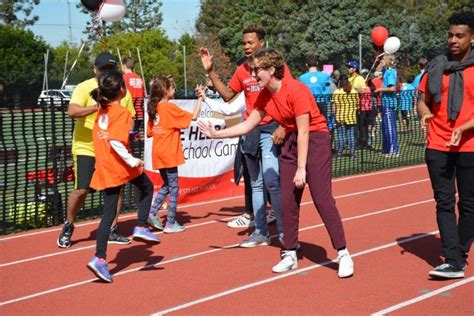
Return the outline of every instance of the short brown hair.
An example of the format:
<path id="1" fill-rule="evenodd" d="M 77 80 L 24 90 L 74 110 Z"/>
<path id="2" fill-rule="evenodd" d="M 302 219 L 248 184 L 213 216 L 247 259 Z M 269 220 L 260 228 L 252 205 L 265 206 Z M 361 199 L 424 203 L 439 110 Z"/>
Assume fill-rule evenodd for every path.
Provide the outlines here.
<path id="1" fill-rule="evenodd" d="M 133 58 L 129 56 L 127 56 L 122 59 L 122 65 L 126 66 L 129 69 L 133 70 L 135 63 L 135 62 Z"/>
<path id="2" fill-rule="evenodd" d="M 266 33 L 265 29 L 261 25 L 257 24 L 250 24 L 246 26 L 245 26 L 243 30 L 242 34 L 252 33 L 256 33 L 258 39 L 260 40 L 264 40 Z"/>
<path id="3" fill-rule="evenodd" d="M 419 59 L 418 64 L 419 68 L 421 69 L 425 69 L 428 62 L 429 61 L 425 58 L 423 57 Z"/>
<path id="4" fill-rule="evenodd" d="M 274 49 L 268 48 L 262 48 L 254 53 L 252 56 L 252 61 L 258 59 L 261 63 L 261 67 L 269 67 L 267 68 L 273 67 L 275 68 L 275 72 L 274 76 L 278 79 L 282 79 L 284 76 L 284 72 L 285 62 L 283 57 L 281 53 Z"/>

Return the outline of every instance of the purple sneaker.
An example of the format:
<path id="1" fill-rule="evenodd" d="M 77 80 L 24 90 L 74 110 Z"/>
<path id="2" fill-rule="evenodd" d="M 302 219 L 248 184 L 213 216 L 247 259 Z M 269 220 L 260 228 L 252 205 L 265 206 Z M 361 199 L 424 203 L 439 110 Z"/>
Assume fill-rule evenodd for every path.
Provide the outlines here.
<path id="1" fill-rule="evenodd" d="M 114 281 L 113 280 L 108 268 L 108 262 L 100 263 L 99 258 L 94 256 L 88 264 L 88 268 L 92 270 L 99 278 L 105 281 L 110 283 Z"/>
<path id="2" fill-rule="evenodd" d="M 133 233 L 133 238 L 142 239 L 142 240 L 151 241 L 159 243 L 160 241 L 159 237 L 156 236 L 150 232 L 147 228 L 139 227 L 135 227 Z"/>

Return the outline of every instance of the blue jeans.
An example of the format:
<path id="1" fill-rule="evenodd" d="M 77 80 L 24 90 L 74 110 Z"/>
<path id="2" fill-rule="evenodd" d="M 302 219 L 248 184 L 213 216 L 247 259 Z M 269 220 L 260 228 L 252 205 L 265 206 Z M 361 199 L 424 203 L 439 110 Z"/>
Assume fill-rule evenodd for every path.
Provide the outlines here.
<path id="1" fill-rule="evenodd" d="M 342 156 L 343 154 L 345 144 L 347 143 L 350 151 L 350 155 L 353 156 L 356 150 L 356 144 L 355 139 L 356 125 L 354 124 L 337 124 L 336 131 L 336 139 L 337 143 L 336 146 L 337 152 L 337 156 Z"/>
<path id="2" fill-rule="evenodd" d="M 281 200 L 279 170 L 279 146 L 274 144 L 270 134 L 266 133 L 261 133 L 259 142 L 261 153 L 259 159 L 253 159 L 245 154 L 246 161 L 250 177 L 252 190 L 252 198 L 256 231 L 262 235 L 267 236 L 269 235 L 266 219 L 266 199 L 264 185 L 268 191 L 277 222 L 277 228 L 279 233 L 283 233 L 283 227 L 281 215 Z"/>
<path id="3" fill-rule="evenodd" d="M 398 153 L 399 150 L 397 138 L 396 122 L 395 109 L 387 107 L 383 103 L 382 110 L 382 153 L 386 154 L 391 153 L 389 154 Z"/>

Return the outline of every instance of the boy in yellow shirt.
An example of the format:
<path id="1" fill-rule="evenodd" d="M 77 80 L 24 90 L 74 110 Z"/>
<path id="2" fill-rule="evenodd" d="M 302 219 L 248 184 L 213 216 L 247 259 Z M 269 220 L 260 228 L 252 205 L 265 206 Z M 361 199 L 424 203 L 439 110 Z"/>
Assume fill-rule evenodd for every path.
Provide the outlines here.
<path id="1" fill-rule="evenodd" d="M 97 57 L 94 63 L 93 70 L 96 76 L 81 83 L 74 89 L 68 109 L 68 115 L 72 118 L 76 119 L 72 143 L 72 152 L 74 161 L 75 179 L 75 186 L 69 197 L 67 208 L 67 219 L 59 236 L 57 241 L 57 245 L 62 248 L 67 248 L 71 246 L 71 239 L 74 229 L 74 222 L 77 215 L 83 206 L 89 190 L 89 185 L 91 181 L 95 166 L 95 155 L 92 137 L 92 131 L 97 114 L 98 106 L 95 100 L 91 97 L 90 92 L 98 87 L 98 77 L 102 72 L 110 70 L 116 70 L 118 63 L 114 56 L 107 52 L 102 52 Z M 109 238 L 109 243 L 129 244 L 130 240 L 122 236 L 117 233 L 117 220 L 119 212 L 118 211 Z M 121 100 L 120 104 L 125 107 L 135 116 L 135 111 L 130 93 L 127 91 L 126 96 Z M 118 208 L 121 208 L 120 202 Z"/>

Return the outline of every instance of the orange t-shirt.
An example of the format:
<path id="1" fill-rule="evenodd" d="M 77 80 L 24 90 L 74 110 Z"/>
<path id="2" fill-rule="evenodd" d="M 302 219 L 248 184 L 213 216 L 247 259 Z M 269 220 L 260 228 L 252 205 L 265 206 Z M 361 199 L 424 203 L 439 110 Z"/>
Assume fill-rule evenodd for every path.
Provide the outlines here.
<path id="1" fill-rule="evenodd" d="M 463 132 L 459 145 L 456 147 L 446 147 L 445 144 L 450 142 L 453 130 L 474 118 L 474 65 L 464 69 L 463 73 L 464 81 L 464 90 L 462 108 L 455 121 L 449 120 L 447 106 L 448 102 L 449 80 L 449 74 L 443 74 L 441 94 L 441 103 L 433 103 L 429 105 L 434 116 L 428 127 L 429 131 L 427 136 L 428 148 L 448 152 L 474 152 L 474 130 L 472 129 Z M 427 79 L 429 75 L 427 72 L 422 78 L 420 83 L 419 90 L 424 93 L 428 93 Z"/>
<path id="2" fill-rule="evenodd" d="M 229 84 L 230 88 L 237 93 L 243 91 L 245 96 L 246 104 L 246 113 L 243 114 L 245 120 L 254 108 L 254 105 L 259 95 L 262 90 L 258 84 L 256 80 L 250 73 L 248 64 L 243 64 L 238 67 L 235 72 Z M 290 71 L 287 65 L 285 63 L 284 72 L 284 78 L 292 78 Z M 269 122 L 273 120 L 270 116 L 266 115 L 260 123 L 260 125 L 268 124 Z"/>
<path id="3" fill-rule="evenodd" d="M 133 118 L 129 110 L 123 107 L 117 102 L 113 102 L 108 105 L 106 109 L 99 109 L 93 128 L 93 139 L 95 154 L 95 170 L 91 182 L 90 187 L 99 190 L 120 186 L 140 175 L 143 171 L 143 167 L 131 168 L 115 151 L 109 143 L 110 140 L 116 140 L 122 142 L 128 149 L 129 133 Z"/>
<path id="4" fill-rule="evenodd" d="M 277 93 L 273 94 L 267 89 L 262 90 L 255 103 L 255 108 L 264 111 L 285 128 L 287 132 L 297 131 L 296 117 L 308 113 L 310 117 L 309 128 L 310 131 L 328 131 L 326 120 L 319 111 L 313 95 L 307 86 L 301 82 L 292 78 L 284 78 L 280 89 Z"/>
<path id="5" fill-rule="evenodd" d="M 167 102 L 157 104 L 157 112 L 155 122 L 148 121 L 148 127 L 147 136 L 149 137 L 153 136 L 152 155 L 152 167 L 154 170 L 164 168 L 171 168 L 184 164 L 185 160 L 181 140 L 181 128 L 189 128 L 192 118 L 192 113 L 186 111 L 172 103 Z"/>
<path id="6" fill-rule="evenodd" d="M 145 95 L 144 84 L 142 78 L 138 74 L 131 72 L 133 73 L 127 73 L 122 76 L 125 82 L 127 90 L 130 92 L 135 107 L 137 119 L 143 119 L 143 99 Z"/>

